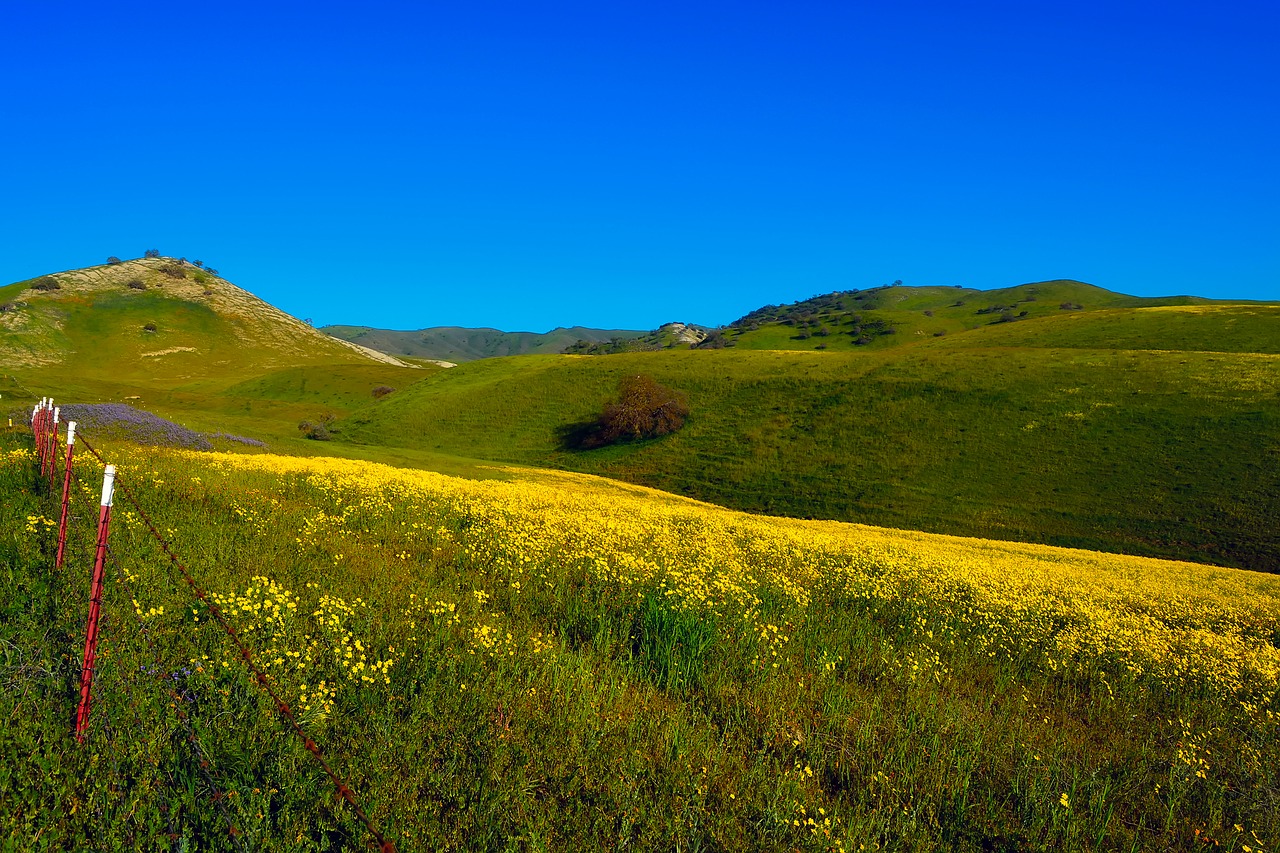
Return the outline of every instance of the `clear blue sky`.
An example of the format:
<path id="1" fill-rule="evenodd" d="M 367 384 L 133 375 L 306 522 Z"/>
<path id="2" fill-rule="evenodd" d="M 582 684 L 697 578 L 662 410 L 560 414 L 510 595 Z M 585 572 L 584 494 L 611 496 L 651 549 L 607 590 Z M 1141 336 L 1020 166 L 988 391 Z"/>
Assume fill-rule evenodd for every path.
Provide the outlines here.
<path id="1" fill-rule="evenodd" d="M 212 264 L 231 280 L 300 317 L 395 328 L 460 325 L 543 331 L 559 324 L 648 329 L 671 319 L 720 325 L 764 304 L 892 281 L 988 288 L 1068 276 L 1132 294 L 1280 299 L 1280 15 L 1274 2 L 734 2 L 156 3 L 6 2 L 0 42 L 0 284 L 158 249 Z"/>

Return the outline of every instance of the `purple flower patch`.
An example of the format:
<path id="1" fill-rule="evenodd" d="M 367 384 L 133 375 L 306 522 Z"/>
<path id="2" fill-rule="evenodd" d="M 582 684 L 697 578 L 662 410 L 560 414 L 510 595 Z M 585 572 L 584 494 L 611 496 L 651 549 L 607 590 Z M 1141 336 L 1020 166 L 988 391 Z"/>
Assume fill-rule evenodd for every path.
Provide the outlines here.
<path id="1" fill-rule="evenodd" d="M 203 434 L 193 431 L 147 412 L 119 403 L 100 404 L 73 404 L 60 407 L 63 422 L 75 420 L 91 439 L 96 435 L 133 441 L 139 444 L 197 450 L 212 450 L 213 446 Z"/>

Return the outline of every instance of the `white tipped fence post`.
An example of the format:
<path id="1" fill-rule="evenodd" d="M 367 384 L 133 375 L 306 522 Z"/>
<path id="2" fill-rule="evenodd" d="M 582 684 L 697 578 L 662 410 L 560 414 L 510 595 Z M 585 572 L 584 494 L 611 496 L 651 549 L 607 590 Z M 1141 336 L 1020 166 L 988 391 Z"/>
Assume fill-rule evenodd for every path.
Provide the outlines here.
<path id="1" fill-rule="evenodd" d="M 33 408 L 31 425 L 38 458 L 42 464 L 43 454 L 43 446 L 41 430 L 41 421 L 43 409 L 43 401 Z"/>
<path id="2" fill-rule="evenodd" d="M 67 528 L 69 513 L 69 500 L 71 492 L 71 484 L 73 471 L 72 464 L 77 421 L 69 421 L 67 427 L 66 451 L 64 467 L 64 477 L 58 539 L 58 543 L 55 566 L 59 570 L 63 567 L 65 552 Z"/>
<path id="3" fill-rule="evenodd" d="M 46 457 L 47 474 L 51 492 L 54 487 L 56 479 L 56 473 L 58 428 L 60 417 L 60 408 L 55 407 L 53 411 L 48 439 L 48 451 Z"/>
<path id="4" fill-rule="evenodd" d="M 91 690 L 94 670 L 103 587 L 104 569 L 116 470 L 114 465 L 107 465 L 104 472 L 97 545 L 91 589 L 90 605 L 82 667 L 80 690 L 80 701 L 77 713 L 75 734 L 78 741 L 84 743 L 89 718 Z"/>
<path id="5" fill-rule="evenodd" d="M 44 398 L 41 409 L 39 440 L 40 445 L 39 450 L 39 458 L 41 465 L 41 475 L 44 475 L 44 467 L 47 462 L 47 442 L 49 427 L 51 416 L 51 398 Z"/>

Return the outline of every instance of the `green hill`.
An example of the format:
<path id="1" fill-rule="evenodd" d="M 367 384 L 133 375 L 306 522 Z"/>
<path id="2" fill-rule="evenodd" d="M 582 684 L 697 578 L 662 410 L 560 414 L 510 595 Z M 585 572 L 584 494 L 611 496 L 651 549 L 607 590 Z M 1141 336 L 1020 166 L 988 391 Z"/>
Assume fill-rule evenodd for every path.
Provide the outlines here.
<path id="1" fill-rule="evenodd" d="M 766 306 L 741 317 L 721 332 L 715 345 L 755 349 L 832 350 L 840 351 L 901 345 L 925 338 L 965 333 L 996 326 L 1017 326 L 1027 321 L 1062 316 L 1085 316 L 1100 311 L 1120 312 L 1109 316 L 1131 318 L 1135 315 L 1122 309 L 1169 307 L 1220 307 L 1239 304 L 1185 296 L 1163 297 L 1133 297 L 1076 281 L 1057 280 L 986 291 L 963 288 L 888 286 L 831 293 L 783 306 Z M 1130 329 L 1130 319 L 1121 320 L 1113 329 L 1101 328 L 1092 336 L 1078 337 L 1076 327 L 1056 327 L 1065 331 L 1060 346 L 1114 346 L 1107 336 L 1112 330 L 1120 332 L 1117 343 L 1135 342 L 1134 334 L 1149 336 L 1151 346 L 1137 345 L 1125 348 L 1206 349 L 1210 341 L 1177 339 L 1177 321 L 1165 319 Z M 1243 351 L 1271 351 L 1276 344 L 1244 334 L 1233 344 Z"/>
<path id="2" fill-rule="evenodd" d="M 747 510 L 1205 561 L 1268 570 L 1280 567 L 1274 520 L 1280 513 L 1280 303 L 1218 303 L 1190 297 L 1142 300 L 1076 282 L 1047 282 L 994 291 L 897 287 L 831 294 L 788 306 L 765 306 L 691 348 L 670 326 L 658 331 L 660 351 L 598 356 L 527 355 L 480 359 L 448 370 L 411 367 L 319 332 L 208 272 L 166 257 L 67 272 L 0 288 L 0 395 L 16 417 L 33 398 L 52 393 L 62 402 L 125 401 L 197 430 L 245 434 L 294 453 L 327 452 L 475 473 L 478 460 L 508 461 L 608 475 Z M 568 450 L 563 436 L 600 412 L 625 374 L 646 373 L 687 394 L 693 409 L 684 430 L 662 439 L 584 451 Z M 309 442 L 299 435 L 299 422 L 327 424 L 337 441 Z"/>
<path id="3" fill-rule="evenodd" d="M 162 256 L 54 274 L 0 288 L 0 395 L 16 403 L 51 394 L 63 402 L 125 401 L 206 431 L 241 430 L 256 438 L 294 437 L 299 418 L 341 414 L 370 398 L 373 387 L 402 387 L 434 371 L 414 368 L 384 354 L 333 339 L 206 270 Z"/>
<path id="4" fill-rule="evenodd" d="M 349 441 L 393 441 L 428 450 L 604 474 L 747 510 L 1187 559 L 1269 570 L 1280 568 L 1280 547 L 1273 519 L 1280 516 L 1280 384 L 1280 305 L 1202 305 L 1178 308 L 1107 308 L 1091 315 L 1054 306 L 1033 319 L 995 324 L 941 337 L 911 335 L 903 345 L 819 352 L 674 350 L 598 357 L 547 356 L 486 360 L 443 372 L 357 414 L 344 425 Z M 688 395 L 693 411 L 684 430 L 662 439 L 588 451 L 566 451 L 559 440 L 567 427 L 597 415 L 624 374 L 645 373 Z M 1102 345 L 1115 333 L 1118 347 Z"/>
<path id="5" fill-rule="evenodd" d="M 524 354 L 559 353 L 579 341 L 606 342 L 614 339 L 627 340 L 644 335 L 641 331 L 592 329 L 579 326 L 554 329 L 548 333 L 506 332 L 488 328 L 435 327 L 412 331 L 395 331 L 362 326 L 330 325 L 319 330 L 337 339 L 355 343 L 390 355 L 459 363 L 485 358 Z"/>

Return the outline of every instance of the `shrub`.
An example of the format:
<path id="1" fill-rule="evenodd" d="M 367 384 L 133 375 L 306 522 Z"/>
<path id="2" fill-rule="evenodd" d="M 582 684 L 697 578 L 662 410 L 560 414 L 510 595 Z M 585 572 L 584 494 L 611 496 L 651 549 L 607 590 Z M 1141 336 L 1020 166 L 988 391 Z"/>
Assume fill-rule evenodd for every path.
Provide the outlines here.
<path id="1" fill-rule="evenodd" d="M 303 434 L 305 438 L 318 441 L 327 441 L 332 439 L 332 433 L 329 427 L 333 420 L 332 416 L 325 416 L 319 423 L 307 420 L 303 420 L 298 424 L 298 428 Z"/>
<path id="2" fill-rule="evenodd" d="M 211 267 L 206 268 L 206 270 L 210 275 L 214 276 L 218 276 L 219 274 L 217 270 Z"/>
<path id="3" fill-rule="evenodd" d="M 380 399 L 397 390 L 387 385 L 380 385 L 374 388 L 373 387 L 371 394 L 376 399 Z"/>
<path id="4" fill-rule="evenodd" d="M 564 446 L 573 449 L 588 449 L 601 447 L 623 441 L 648 439 L 669 434 L 682 428 L 689 413 L 687 397 L 681 392 L 665 387 L 648 375 L 634 375 L 620 379 L 616 401 L 607 404 L 597 420 L 565 426 L 560 431 Z"/>
<path id="5" fill-rule="evenodd" d="M 157 324 L 153 322 L 149 322 L 143 326 L 143 331 L 149 333 L 153 333 L 157 332 Z"/>
<path id="6" fill-rule="evenodd" d="M 647 374 L 623 377 L 619 384 L 617 401 L 606 406 L 599 420 L 603 436 L 608 444 L 621 440 L 651 438 L 669 434 L 680 429 L 689 413 L 688 401 L 684 394 L 661 385 Z"/>
<path id="7" fill-rule="evenodd" d="M 133 279 L 127 282 L 127 286 L 129 289 L 142 290 L 146 290 L 146 285 L 139 279 Z"/>
<path id="8" fill-rule="evenodd" d="M 1060 310 L 1082 310 L 1083 306 L 1081 304 L 1072 302 L 1064 302 L 1060 304 Z"/>
<path id="9" fill-rule="evenodd" d="M 160 267 L 159 271 L 172 278 L 181 279 L 186 277 L 186 273 L 182 266 L 177 264 L 167 264 Z"/>
<path id="10" fill-rule="evenodd" d="M 60 285 L 57 280 L 50 276 L 46 276 L 39 279 L 32 284 L 32 289 L 43 291 L 50 291 L 60 289 Z"/>
<path id="11" fill-rule="evenodd" d="M 113 256 L 109 256 L 107 259 L 107 263 L 110 265 L 118 265 L 124 262 L 119 257 Z"/>

